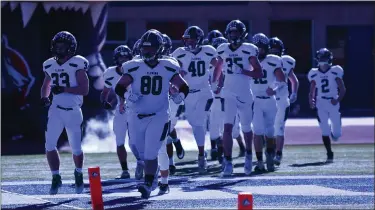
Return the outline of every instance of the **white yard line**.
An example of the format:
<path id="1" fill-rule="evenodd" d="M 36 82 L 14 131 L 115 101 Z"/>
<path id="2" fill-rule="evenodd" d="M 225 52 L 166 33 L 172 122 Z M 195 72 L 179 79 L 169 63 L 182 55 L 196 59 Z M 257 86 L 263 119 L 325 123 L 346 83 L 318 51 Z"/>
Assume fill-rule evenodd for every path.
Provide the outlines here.
<path id="1" fill-rule="evenodd" d="M 194 181 L 216 181 L 220 180 L 225 181 L 231 180 L 235 181 L 248 180 L 291 180 L 296 179 L 300 180 L 303 179 L 363 179 L 374 178 L 374 175 L 309 175 L 303 176 L 305 175 L 295 176 L 285 176 L 281 175 L 279 176 L 271 176 L 237 177 L 230 178 L 212 177 L 206 177 L 190 178 L 187 180 Z M 12 181 L 2 182 L 0 186 L 9 186 L 30 185 L 48 185 L 52 182 L 48 180 L 43 180 L 41 181 Z M 136 180 L 132 178 L 125 180 L 102 180 L 102 182 L 111 183 L 130 183 L 141 182 L 144 180 Z M 63 184 L 74 184 L 74 180 L 63 180 Z M 172 180 L 186 179 L 186 177 L 182 177 L 180 178 L 173 178 Z M 89 180 L 84 180 L 84 183 L 89 183 Z"/>
<path id="2" fill-rule="evenodd" d="M 85 208 L 81 208 L 69 205 L 64 204 L 60 204 L 52 201 L 43 199 L 39 197 L 37 197 L 30 195 L 21 194 L 8 191 L 4 190 L 0 190 L 3 192 L 2 196 L 5 195 L 6 195 L 6 193 L 14 195 L 21 197 L 26 197 L 27 199 L 31 199 L 39 201 L 42 201 L 38 204 L 49 203 L 55 204 L 62 207 L 64 207 L 74 209 L 83 209 Z M 17 205 L 17 202 L 13 202 L 15 203 L 9 204 L 12 205 Z M 21 205 L 25 205 L 24 203 L 20 203 Z"/>

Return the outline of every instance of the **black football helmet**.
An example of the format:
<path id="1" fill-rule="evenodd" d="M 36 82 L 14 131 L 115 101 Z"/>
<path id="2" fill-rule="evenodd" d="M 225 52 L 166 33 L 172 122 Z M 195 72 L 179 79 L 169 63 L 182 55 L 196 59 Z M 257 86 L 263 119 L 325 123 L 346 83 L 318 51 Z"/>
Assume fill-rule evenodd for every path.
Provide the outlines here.
<path id="1" fill-rule="evenodd" d="M 116 47 L 114 51 L 113 56 L 114 63 L 116 66 L 120 66 L 125 62 L 132 59 L 133 58 L 132 51 L 127 45 L 121 45 L 117 47 Z"/>
<path id="2" fill-rule="evenodd" d="M 283 42 L 277 37 L 272 37 L 274 38 L 270 38 L 269 41 L 270 48 L 269 52 L 272 54 L 279 55 L 277 56 L 281 56 L 283 55 L 285 50 Z"/>
<path id="3" fill-rule="evenodd" d="M 209 43 L 208 39 L 204 39 L 202 42 L 202 45 L 209 45 Z"/>
<path id="4" fill-rule="evenodd" d="M 318 63 L 318 65 L 323 65 L 325 64 L 332 65 L 333 57 L 333 53 L 329 50 L 326 48 L 322 48 L 316 52 L 316 54 L 315 58 Z"/>
<path id="5" fill-rule="evenodd" d="M 73 34 L 67 31 L 61 31 L 56 34 L 51 41 L 51 51 L 55 59 L 70 57 L 74 56 L 76 52 L 77 48 L 77 43 L 76 39 Z"/>
<path id="6" fill-rule="evenodd" d="M 258 47 L 259 51 L 258 58 L 262 59 L 265 58 L 268 53 L 269 53 L 270 43 L 269 39 L 265 34 L 261 33 L 256 33 L 252 38 L 252 43 Z"/>
<path id="7" fill-rule="evenodd" d="M 224 37 L 222 33 L 218 30 L 214 30 L 210 31 L 207 35 L 208 44 L 212 45 L 213 43 L 213 39 L 216 38 L 220 37 Z"/>
<path id="8" fill-rule="evenodd" d="M 135 57 L 135 55 L 140 55 L 139 46 L 141 40 L 139 39 L 138 39 L 133 46 L 132 53 Z"/>
<path id="9" fill-rule="evenodd" d="M 212 46 L 215 48 L 218 48 L 221 44 L 226 43 L 228 43 L 228 40 L 223 37 L 216 37 L 218 38 L 214 38 L 212 42 Z"/>
<path id="10" fill-rule="evenodd" d="M 204 33 L 202 29 L 197 26 L 189 26 L 185 31 L 182 37 L 184 42 L 184 45 L 188 50 L 193 51 L 195 50 L 201 45 L 204 38 Z"/>
<path id="11" fill-rule="evenodd" d="M 162 34 L 164 43 L 164 49 L 162 53 L 164 55 L 170 55 L 172 48 L 172 44 L 173 46 L 171 38 L 166 34 Z"/>
<path id="12" fill-rule="evenodd" d="M 147 31 L 141 38 L 140 45 L 140 54 L 141 58 L 145 61 L 151 61 L 156 60 L 162 56 L 164 42 L 163 41 L 163 37 L 161 33 L 156 30 L 150 29 L 152 30 Z"/>
<path id="13" fill-rule="evenodd" d="M 225 31 L 225 35 L 228 40 L 231 44 L 238 44 L 242 43 L 247 35 L 246 31 L 246 27 L 244 23 L 243 23 L 239 20 L 232 20 L 227 26 Z"/>

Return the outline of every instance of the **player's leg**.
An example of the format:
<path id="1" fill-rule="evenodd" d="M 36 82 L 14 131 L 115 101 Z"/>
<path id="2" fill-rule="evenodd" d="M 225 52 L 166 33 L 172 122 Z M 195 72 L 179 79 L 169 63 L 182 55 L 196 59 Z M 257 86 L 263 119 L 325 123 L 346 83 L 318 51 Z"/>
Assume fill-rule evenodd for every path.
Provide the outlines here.
<path id="1" fill-rule="evenodd" d="M 45 141 L 46 156 L 52 175 L 52 182 L 51 187 L 49 193 L 52 194 L 57 194 L 58 188 L 62 186 L 61 177 L 59 171 L 60 164 L 60 160 L 58 152 L 56 148 L 58 140 L 64 128 L 63 122 L 60 116 L 60 111 L 55 107 L 51 106 L 49 109 L 47 123 L 45 132 L 45 136 L 46 142 Z"/>
<path id="2" fill-rule="evenodd" d="M 333 162 L 333 154 L 331 145 L 330 134 L 331 131 L 330 130 L 329 121 L 328 123 L 329 116 L 328 111 L 322 107 L 317 109 L 317 116 L 320 128 L 321 128 L 322 133 L 322 137 L 323 143 L 326 149 L 327 153 L 327 163 L 329 163 Z"/>
<path id="3" fill-rule="evenodd" d="M 134 114 L 132 114 L 128 116 L 128 127 L 129 145 L 133 153 L 137 160 L 137 163 L 135 173 L 135 179 L 140 180 L 143 178 L 144 172 L 144 130 L 145 125 L 142 120 L 141 120 Z"/>
<path id="4" fill-rule="evenodd" d="M 75 108 L 70 111 L 66 111 L 66 115 L 63 115 L 63 119 L 67 133 L 69 142 L 72 150 L 74 163 L 76 168 L 74 172 L 75 180 L 75 185 L 76 193 L 82 193 L 84 188 L 82 168 L 83 168 L 84 154 L 83 154 L 81 142 L 83 137 L 83 129 L 82 125 L 83 121 L 83 117 L 82 112 L 80 108 Z"/>
<path id="5" fill-rule="evenodd" d="M 225 94 L 224 97 L 225 97 L 224 114 L 224 125 L 223 140 L 224 158 L 222 164 L 223 162 L 223 167 L 222 176 L 230 176 L 233 172 L 232 156 L 233 140 L 232 136 L 234 121 L 235 123 L 235 118 L 237 114 L 237 108 L 236 99 L 233 95 L 229 94 Z"/>
<path id="6" fill-rule="evenodd" d="M 241 157 L 245 156 L 246 150 L 245 145 L 244 145 L 242 137 L 240 133 L 240 117 L 238 113 L 236 116 L 235 123 L 233 127 L 232 136 L 232 138 L 236 139 L 237 142 L 240 150 L 239 155 L 239 157 Z"/>
<path id="7" fill-rule="evenodd" d="M 160 166 L 161 181 L 158 183 L 159 187 L 159 193 L 157 194 L 161 195 L 164 194 L 169 193 L 169 184 L 168 186 L 169 170 L 170 167 L 169 162 L 169 158 L 167 152 L 166 141 L 164 140 L 159 151 L 158 156 L 159 168 Z"/>
<path id="8" fill-rule="evenodd" d="M 331 139 L 334 141 L 338 141 L 342 134 L 342 127 L 341 118 L 341 114 L 339 110 L 339 104 L 335 105 L 332 105 L 331 109 L 329 111 L 329 118 L 331 122 Z"/>
<path id="9" fill-rule="evenodd" d="M 117 154 L 122 170 L 122 174 L 117 178 L 124 179 L 130 178 L 130 175 L 128 171 L 127 158 L 127 153 L 125 147 L 125 139 L 127 131 L 127 114 L 125 113 L 121 114 L 118 110 L 118 108 L 116 108 L 116 109 L 113 122 L 113 130 L 116 137 L 116 146 L 117 146 L 116 150 Z"/>
<path id="10" fill-rule="evenodd" d="M 277 111 L 275 121 L 275 127 L 274 125 L 276 140 L 276 155 L 274 159 L 274 161 L 275 165 L 279 166 L 281 162 L 282 158 L 284 144 L 285 126 L 286 121 L 289 113 L 290 107 L 288 104 L 283 104 L 279 102 L 278 102 L 277 106 Z"/>
<path id="11" fill-rule="evenodd" d="M 223 122 L 223 117 L 222 119 L 223 114 L 221 102 L 222 101 L 220 97 L 218 97 L 214 99 L 211 109 L 209 119 L 210 123 L 209 124 L 209 131 L 211 143 L 211 160 L 216 160 L 217 158 L 218 153 L 217 148 L 217 142 L 220 141 L 221 137 L 221 129 Z"/>
<path id="12" fill-rule="evenodd" d="M 266 156 L 267 170 L 270 171 L 274 171 L 274 160 L 276 152 L 276 150 L 275 129 L 274 129 L 276 113 L 277 113 L 276 100 L 273 98 L 266 100 L 265 112 L 264 117 L 265 115 L 265 135 L 267 140 L 266 143 L 266 150 L 265 154 Z"/>
<path id="13" fill-rule="evenodd" d="M 255 168 L 253 169 L 256 171 L 263 171 L 265 170 L 263 160 L 263 140 L 265 132 L 264 115 L 263 108 L 265 99 L 261 99 L 255 98 L 252 108 L 253 112 L 253 118 L 252 123 L 253 127 L 254 139 L 254 147 L 256 155 L 257 160 L 257 164 Z"/>
<path id="14" fill-rule="evenodd" d="M 248 102 L 244 104 L 238 104 L 239 106 L 238 117 L 240 121 L 241 125 L 242 133 L 243 131 L 245 141 L 246 149 L 244 168 L 244 172 L 246 175 L 250 175 L 252 171 L 252 147 L 253 133 L 251 127 L 252 119 L 253 121 L 252 104 L 253 104 L 252 100 L 248 100 Z"/>
<path id="15" fill-rule="evenodd" d="M 178 105 L 176 104 L 172 101 L 170 101 L 171 113 L 171 125 L 170 130 L 171 130 L 168 138 L 167 147 L 168 156 L 171 157 L 173 162 L 173 147 L 171 144 L 169 145 L 170 142 L 172 142 L 176 149 L 177 156 L 179 159 L 183 159 L 185 154 L 185 152 L 183 148 L 179 138 L 177 137 L 177 133 L 175 129 L 174 129 L 177 123 L 178 119 L 178 118 L 181 114 L 184 107 L 184 105 Z"/>
<path id="16" fill-rule="evenodd" d="M 147 122 L 147 126 L 145 130 L 144 152 L 144 156 L 145 166 L 144 170 L 145 174 L 145 183 L 139 186 L 138 191 L 142 193 L 142 198 L 148 198 L 153 190 L 153 183 L 155 180 L 157 184 L 157 177 L 155 177 L 159 167 L 158 162 L 158 155 L 159 151 L 163 144 L 163 141 L 165 141 L 169 131 L 170 122 L 168 120 L 168 115 L 163 113 L 157 113 L 156 115 L 149 118 L 144 118 L 145 122 Z"/>

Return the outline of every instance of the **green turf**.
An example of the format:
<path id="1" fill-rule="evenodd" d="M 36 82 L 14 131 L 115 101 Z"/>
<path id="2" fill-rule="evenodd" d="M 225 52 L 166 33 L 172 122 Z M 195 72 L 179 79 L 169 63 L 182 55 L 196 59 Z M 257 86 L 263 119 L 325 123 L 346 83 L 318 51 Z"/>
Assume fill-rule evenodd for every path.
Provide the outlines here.
<path id="1" fill-rule="evenodd" d="M 282 164 L 275 173 L 266 173 L 273 176 L 284 175 L 370 175 L 374 174 L 374 144 L 368 144 L 366 145 L 334 145 L 333 149 L 335 153 L 335 160 L 334 164 L 322 165 L 316 162 L 325 161 L 326 157 L 326 153 L 323 145 L 303 146 L 287 146 L 284 150 L 284 158 Z M 47 162 L 44 155 L 26 155 L 22 156 L 1 156 L 1 174 L 2 181 L 50 180 L 51 176 Z M 116 153 L 99 153 L 97 154 L 86 154 L 84 168 L 86 180 L 87 168 L 93 166 L 100 166 L 102 179 L 111 179 L 119 175 L 121 172 Z M 197 152 L 187 152 L 183 160 L 175 159 L 178 168 L 176 176 L 192 176 L 197 175 L 196 166 Z M 68 180 L 73 180 L 73 174 L 74 166 L 71 154 L 61 154 L 61 165 L 60 169 L 63 179 Z M 234 174 L 243 174 L 243 158 L 234 158 Z M 219 175 L 220 166 L 217 161 L 209 161 L 209 175 Z M 131 175 L 133 177 L 136 164 L 133 155 L 129 153 L 128 158 Z M 238 155 L 238 150 L 234 149 L 234 156 Z M 292 166 L 299 163 L 300 167 Z M 253 161 L 256 160 L 254 155 Z"/>

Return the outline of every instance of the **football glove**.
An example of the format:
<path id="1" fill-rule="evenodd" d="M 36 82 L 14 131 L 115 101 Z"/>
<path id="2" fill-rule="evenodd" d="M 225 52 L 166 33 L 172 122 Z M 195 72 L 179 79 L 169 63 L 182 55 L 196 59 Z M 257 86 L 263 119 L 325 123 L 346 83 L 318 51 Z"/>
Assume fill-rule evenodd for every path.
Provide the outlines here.
<path id="1" fill-rule="evenodd" d="M 170 96 L 172 96 L 172 100 L 173 100 L 175 104 L 180 104 L 183 100 L 184 102 L 185 97 L 184 93 L 180 92 L 172 95 Z"/>
<path id="2" fill-rule="evenodd" d="M 125 95 L 126 100 L 131 101 L 129 102 L 135 103 L 142 98 L 142 95 L 138 95 L 140 94 L 126 92 Z"/>
<path id="3" fill-rule="evenodd" d="M 48 97 L 45 97 L 41 98 L 41 104 L 43 107 L 47 107 L 51 105 L 50 99 Z"/>
<path id="4" fill-rule="evenodd" d="M 107 101 L 103 101 L 102 106 L 103 104 L 103 108 L 109 110 L 107 109 L 112 109 L 112 105 L 108 102 Z"/>

